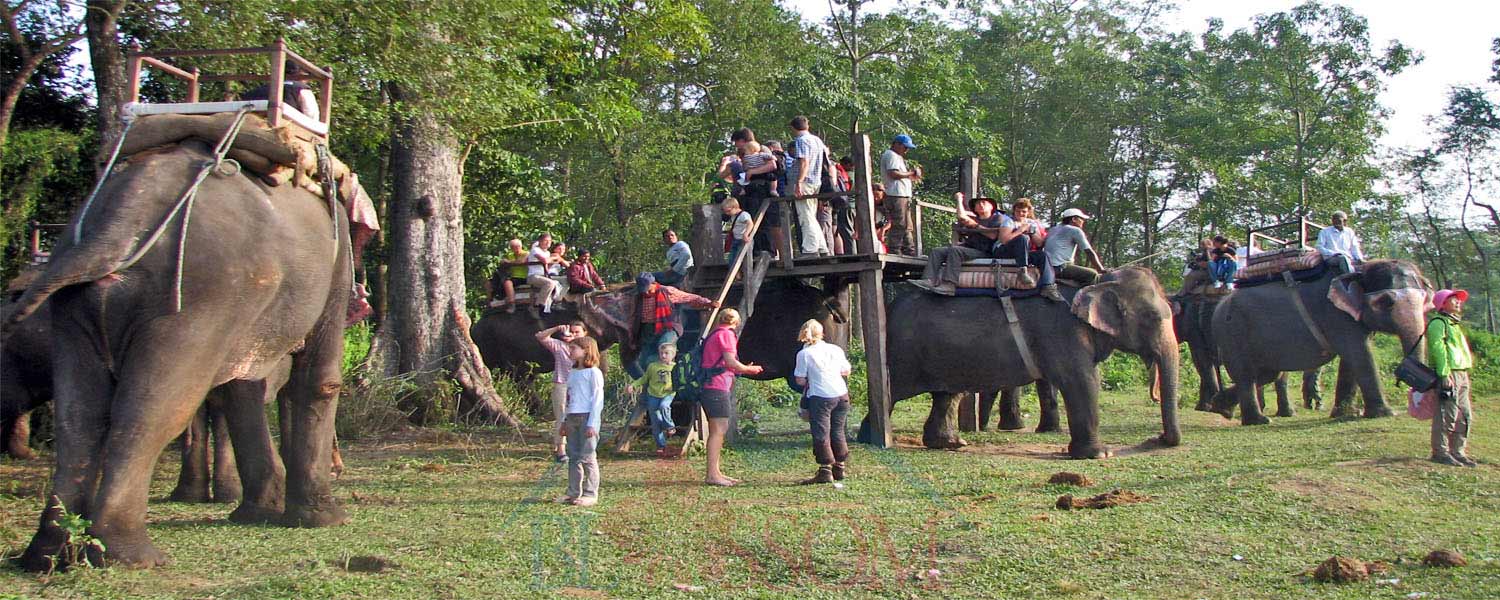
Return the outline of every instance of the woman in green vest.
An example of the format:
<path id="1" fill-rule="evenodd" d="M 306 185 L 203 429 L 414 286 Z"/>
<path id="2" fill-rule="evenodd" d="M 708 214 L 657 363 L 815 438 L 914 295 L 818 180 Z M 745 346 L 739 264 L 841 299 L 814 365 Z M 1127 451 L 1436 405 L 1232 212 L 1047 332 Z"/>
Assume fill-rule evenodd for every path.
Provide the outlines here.
<path id="1" fill-rule="evenodd" d="M 1462 305 L 1468 298 L 1467 291 L 1444 289 L 1435 294 L 1436 313 L 1428 323 L 1425 334 L 1427 342 L 1427 361 L 1439 378 L 1437 394 L 1438 404 L 1432 421 L 1431 436 L 1432 461 L 1444 465 L 1474 467 L 1478 464 L 1466 454 L 1465 449 L 1472 416 L 1469 371 L 1473 363 L 1472 353 L 1462 329 L 1461 315 Z"/>

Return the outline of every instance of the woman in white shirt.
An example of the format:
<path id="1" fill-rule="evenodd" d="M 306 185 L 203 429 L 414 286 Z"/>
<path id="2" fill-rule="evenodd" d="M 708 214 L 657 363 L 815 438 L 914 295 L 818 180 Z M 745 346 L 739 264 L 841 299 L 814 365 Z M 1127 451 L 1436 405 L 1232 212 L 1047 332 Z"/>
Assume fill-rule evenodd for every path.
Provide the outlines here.
<path id="1" fill-rule="evenodd" d="M 844 479 L 848 454 L 846 422 L 850 403 L 846 378 L 850 375 L 851 366 L 842 348 L 823 341 L 824 333 L 822 325 L 816 320 L 809 320 L 802 325 L 798 338 L 805 346 L 797 355 L 794 376 L 797 382 L 804 390 L 801 415 L 809 421 L 813 442 L 813 452 L 819 467 L 815 476 L 800 483 L 805 484 L 829 483 Z"/>

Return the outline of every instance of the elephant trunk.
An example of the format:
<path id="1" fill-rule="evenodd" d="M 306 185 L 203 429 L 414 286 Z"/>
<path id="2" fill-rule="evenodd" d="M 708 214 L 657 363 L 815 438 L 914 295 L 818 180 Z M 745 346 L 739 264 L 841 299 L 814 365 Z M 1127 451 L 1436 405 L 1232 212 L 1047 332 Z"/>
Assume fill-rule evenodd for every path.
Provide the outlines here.
<path id="1" fill-rule="evenodd" d="M 1154 380 L 1159 384 L 1161 397 L 1160 406 L 1162 421 L 1162 433 L 1158 441 L 1167 446 L 1177 446 L 1180 442 L 1181 436 L 1178 421 L 1179 358 L 1178 345 L 1170 329 L 1166 327 L 1161 338 L 1147 355 L 1145 362 L 1149 373 L 1154 370 L 1156 376 Z"/>

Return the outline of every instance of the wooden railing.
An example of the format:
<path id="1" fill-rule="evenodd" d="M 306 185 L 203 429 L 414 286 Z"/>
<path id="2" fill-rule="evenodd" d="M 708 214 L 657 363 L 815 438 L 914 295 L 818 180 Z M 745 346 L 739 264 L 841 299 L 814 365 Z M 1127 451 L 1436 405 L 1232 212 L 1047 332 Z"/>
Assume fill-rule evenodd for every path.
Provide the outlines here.
<path id="1" fill-rule="evenodd" d="M 281 37 L 270 46 L 245 48 L 186 50 L 157 50 L 145 52 L 137 45 L 127 55 L 129 74 L 129 102 L 139 102 L 142 67 L 149 67 L 185 81 L 188 87 L 187 96 L 184 102 L 192 103 L 200 101 L 201 82 L 268 81 L 269 97 L 266 122 L 272 127 L 279 125 L 285 78 L 285 66 L 289 60 L 300 67 L 300 73 L 293 80 L 319 82 L 319 121 L 325 125 L 331 124 L 331 116 L 333 75 L 331 67 L 320 67 L 288 48 Z M 163 60 L 170 58 L 198 58 L 216 56 L 254 55 L 269 54 L 269 71 L 266 75 L 241 73 L 204 75 L 195 67 L 183 69 Z"/>
<path id="2" fill-rule="evenodd" d="M 1288 221 L 1258 228 L 1247 228 L 1247 252 L 1255 252 L 1267 250 L 1261 244 L 1266 243 L 1275 244 L 1277 250 L 1291 247 L 1295 240 L 1298 248 L 1312 248 L 1316 243 L 1317 232 L 1322 230 L 1325 226 L 1304 217 L 1294 221 Z M 1284 239 L 1271 235 L 1266 232 L 1278 232 L 1293 226 L 1297 227 L 1295 238 L 1288 237 Z"/>

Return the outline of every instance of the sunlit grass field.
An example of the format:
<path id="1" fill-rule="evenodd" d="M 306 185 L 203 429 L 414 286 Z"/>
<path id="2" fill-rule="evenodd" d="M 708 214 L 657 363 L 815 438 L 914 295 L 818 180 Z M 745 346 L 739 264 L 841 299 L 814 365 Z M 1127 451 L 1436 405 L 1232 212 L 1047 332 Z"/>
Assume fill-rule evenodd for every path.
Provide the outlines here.
<path id="1" fill-rule="evenodd" d="M 965 434 L 971 445 L 959 452 L 915 448 L 928 403 L 914 400 L 897 405 L 898 449 L 855 448 L 844 488 L 796 486 L 813 471 L 808 437 L 792 408 L 761 408 L 760 434 L 742 439 L 728 456 L 726 470 L 746 483 L 731 489 L 701 487 L 702 457 L 657 461 L 644 439 L 629 456 L 602 455 L 602 502 L 589 510 L 547 502 L 563 490 L 565 471 L 549 461 L 542 436 L 418 429 L 377 441 L 345 443 L 347 470 L 334 488 L 353 515 L 347 526 L 315 530 L 233 525 L 224 520 L 232 506 L 166 502 L 177 466 L 169 453 L 152 488 L 151 535 L 175 562 L 153 571 L 79 569 L 43 577 L 0 567 L 0 597 L 85 598 L 482 598 L 579 597 L 830 598 L 1065 597 L 1088 598 L 1398 598 L 1425 591 L 1432 598 L 1500 598 L 1500 420 L 1500 397 L 1476 398 L 1473 454 L 1489 463 L 1467 470 L 1427 463 L 1427 423 L 1405 417 L 1335 421 L 1310 410 L 1263 427 L 1243 428 L 1214 414 L 1184 411 L 1185 443 L 1175 449 L 1136 448 L 1159 428 L 1157 409 L 1137 391 L 1105 394 L 1102 435 L 1118 454 L 1104 461 L 1067 461 L 1059 456 L 1066 435 L 1008 431 Z M 27 542 L 42 504 L 49 462 L 0 463 L 0 548 L 14 556 Z M 1391 562 L 1395 571 L 1364 583 L 1316 584 L 1303 573 L 1331 555 Z M 1118 488 L 1150 496 L 1148 503 L 1098 510 L 1062 511 L 1053 507 L 1061 493 L 1092 495 Z M 1439 569 L 1420 566 L 1419 558 L 1435 548 L 1458 549 L 1472 561 L 1467 568 Z M 1050 473 L 1079 471 L 1097 482 L 1086 491 L 1045 483 Z M 389 561 L 382 572 L 360 572 L 365 556 Z"/>

